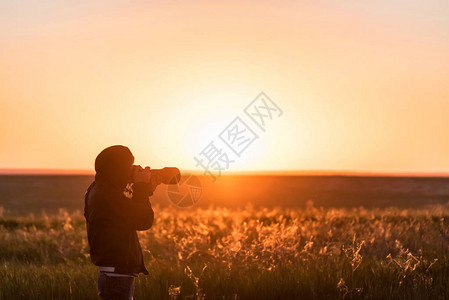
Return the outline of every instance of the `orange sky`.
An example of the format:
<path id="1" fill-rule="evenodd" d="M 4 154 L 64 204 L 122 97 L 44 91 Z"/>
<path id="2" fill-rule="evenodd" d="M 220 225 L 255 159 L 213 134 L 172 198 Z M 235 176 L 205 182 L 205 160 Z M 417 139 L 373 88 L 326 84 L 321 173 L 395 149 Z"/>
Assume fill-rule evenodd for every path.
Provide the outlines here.
<path id="1" fill-rule="evenodd" d="M 165 1 L 130 4 L 124 1 L 1 1 L 0 6 L 0 168 L 92 169 L 95 156 L 105 147 L 115 144 L 129 145 L 139 164 L 155 167 L 177 166 L 183 169 L 198 169 L 193 158 L 237 116 L 244 116 L 242 109 L 262 90 L 282 108 L 284 114 L 271 122 L 264 133 L 230 167 L 230 171 L 273 170 L 340 170 L 386 172 L 449 172 L 449 4 L 442 1 L 381 1 L 376 3 L 349 1 L 339 4 L 318 2 L 262 1 Z"/>

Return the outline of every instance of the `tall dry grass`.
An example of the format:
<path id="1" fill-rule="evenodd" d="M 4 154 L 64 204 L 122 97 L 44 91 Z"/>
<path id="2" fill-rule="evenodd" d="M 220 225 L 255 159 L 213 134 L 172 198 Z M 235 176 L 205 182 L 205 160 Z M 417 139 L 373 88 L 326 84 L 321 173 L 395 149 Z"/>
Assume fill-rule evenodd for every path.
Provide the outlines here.
<path id="1" fill-rule="evenodd" d="M 218 208 L 181 210 L 155 207 L 156 220 L 152 229 L 139 234 L 149 275 L 136 279 L 135 299 L 375 299 L 449 299 L 449 208 L 437 207 L 416 210 L 382 209 L 319 209 L 310 205 L 305 209 L 279 209 L 256 208 L 234 209 Z M 96 299 L 96 281 L 97 271 L 89 259 L 84 220 L 80 213 L 61 213 L 50 216 L 0 217 L 0 299 Z"/>

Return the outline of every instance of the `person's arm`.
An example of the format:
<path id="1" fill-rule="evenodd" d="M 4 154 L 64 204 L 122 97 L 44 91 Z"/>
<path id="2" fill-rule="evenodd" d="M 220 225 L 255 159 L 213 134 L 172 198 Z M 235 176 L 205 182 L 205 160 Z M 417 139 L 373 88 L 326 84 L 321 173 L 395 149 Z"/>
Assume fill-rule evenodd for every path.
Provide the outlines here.
<path id="1" fill-rule="evenodd" d="M 130 200 L 122 194 L 112 197 L 111 201 L 112 213 L 113 217 L 117 219 L 118 222 L 132 229 L 141 231 L 150 229 L 153 224 L 154 218 L 154 212 L 148 197 L 152 195 L 150 187 L 147 183 L 141 182 L 133 184 L 133 196 Z"/>
<path id="2" fill-rule="evenodd" d="M 135 181 L 132 188 L 133 190 L 133 196 L 131 200 L 122 195 L 115 205 L 115 215 L 118 215 L 121 220 L 131 228 L 135 230 L 148 230 L 152 226 L 154 219 L 154 215 L 149 198 L 153 193 L 156 188 L 162 181 L 161 176 L 151 176 L 150 169 L 149 167 L 144 169 L 140 168 L 135 169 L 133 177 Z"/>
<path id="3" fill-rule="evenodd" d="M 147 230 L 151 228 L 154 220 L 154 214 L 149 197 L 153 195 L 154 189 L 147 183 L 141 182 L 137 182 L 133 184 L 133 196 L 131 201 L 137 204 L 137 209 L 142 208 L 144 213 L 140 214 L 138 213 L 136 214 L 139 218 L 136 221 L 132 222 L 136 230 Z"/>

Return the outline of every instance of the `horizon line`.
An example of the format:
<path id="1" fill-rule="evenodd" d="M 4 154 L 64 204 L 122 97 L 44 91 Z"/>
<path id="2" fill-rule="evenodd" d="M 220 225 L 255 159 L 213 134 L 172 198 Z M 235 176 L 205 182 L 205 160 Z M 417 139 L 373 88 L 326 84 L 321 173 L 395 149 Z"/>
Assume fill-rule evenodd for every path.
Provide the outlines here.
<path id="1" fill-rule="evenodd" d="M 449 177 L 449 172 L 406 172 L 370 171 L 338 170 L 253 170 L 251 171 L 231 171 L 225 172 L 222 176 L 230 175 L 237 176 L 251 175 L 255 176 L 260 175 L 285 176 L 354 176 L 377 177 Z M 90 169 L 68 169 L 46 168 L 0 168 L 0 175 L 91 175 L 95 175 L 95 171 Z M 204 175 L 204 171 L 192 170 L 181 170 L 181 173 L 190 173 L 194 175 Z"/>

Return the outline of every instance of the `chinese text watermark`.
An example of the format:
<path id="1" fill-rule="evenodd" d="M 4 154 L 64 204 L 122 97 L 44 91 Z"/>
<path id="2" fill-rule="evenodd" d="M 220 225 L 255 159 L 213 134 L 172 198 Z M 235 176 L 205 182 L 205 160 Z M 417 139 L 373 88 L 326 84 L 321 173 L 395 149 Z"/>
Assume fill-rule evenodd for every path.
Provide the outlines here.
<path id="1" fill-rule="evenodd" d="M 217 177 L 222 175 L 222 172 L 228 170 L 231 164 L 241 157 L 244 152 L 259 138 L 260 132 L 264 133 L 269 123 L 275 118 L 282 116 L 283 112 L 277 104 L 262 91 L 258 96 L 245 107 L 243 111 L 245 118 L 238 116 L 233 119 L 218 135 L 218 140 L 222 142 L 223 146 L 217 145 L 215 139 L 209 142 L 198 155 L 193 158 L 196 162 L 196 167 L 201 167 L 204 172 L 203 174 L 211 177 L 213 183 L 216 181 Z M 248 118 L 252 123 L 245 122 Z"/>

